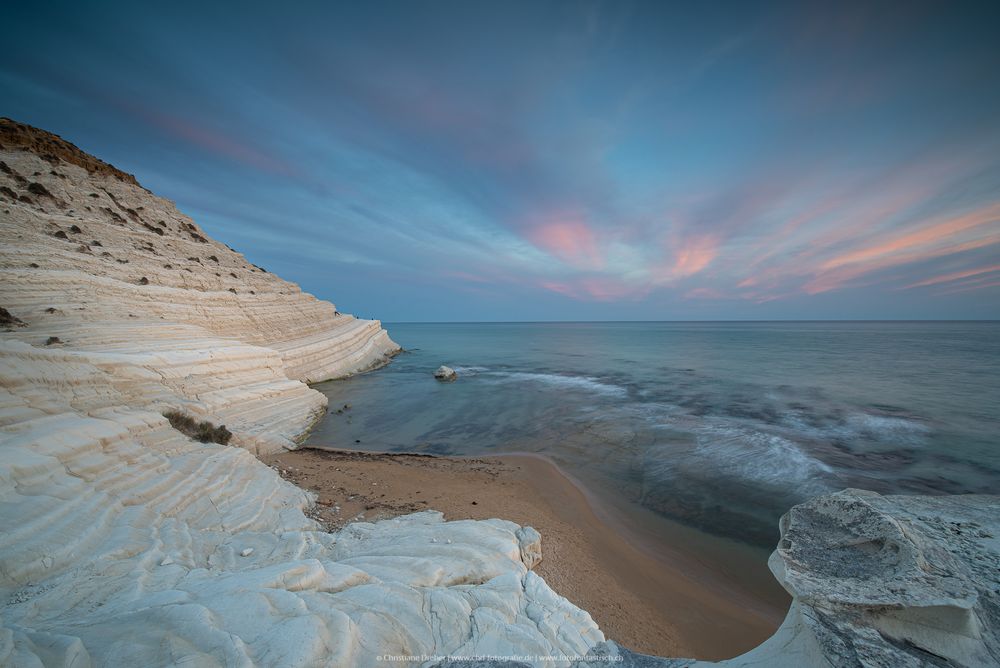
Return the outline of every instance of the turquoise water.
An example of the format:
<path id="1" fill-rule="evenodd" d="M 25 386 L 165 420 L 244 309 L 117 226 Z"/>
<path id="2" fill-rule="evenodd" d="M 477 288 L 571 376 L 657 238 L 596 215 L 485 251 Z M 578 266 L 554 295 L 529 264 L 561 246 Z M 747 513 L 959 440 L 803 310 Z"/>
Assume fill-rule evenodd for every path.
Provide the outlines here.
<path id="1" fill-rule="evenodd" d="M 319 384 L 334 409 L 349 402 L 351 410 L 330 414 L 309 437 L 312 443 L 379 451 L 414 451 L 453 455 L 531 452 L 546 454 L 589 486 L 703 530 L 763 547 L 774 546 L 777 520 L 790 506 L 810 496 L 847 487 L 861 487 L 885 493 L 1000 493 L 1000 322 L 773 322 L 769 323 L 544 323 L 387 325 L 390 335 L 407 350 L 386 369 L 350 379 Z M 431 374 L 441 363 L 454 367 L 461 377 L 454 383 L 438 383 Z"/>

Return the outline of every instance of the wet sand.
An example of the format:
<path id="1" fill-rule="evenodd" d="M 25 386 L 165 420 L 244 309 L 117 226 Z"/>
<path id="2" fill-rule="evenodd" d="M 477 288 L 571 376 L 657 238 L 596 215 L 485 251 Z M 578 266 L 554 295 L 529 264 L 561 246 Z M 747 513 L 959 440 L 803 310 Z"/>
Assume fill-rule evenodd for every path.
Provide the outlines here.
<path id="1" fill-rule="evenodd" d="M 670 540 L 664 542 L 661 523 L 632 514 L 628 517 L 583 488 L 550 461 L 535 455 L 508 455 L 486 458 L 452 458 L 405 454 L 370 453 L 310 447 L 264 459 L 288 479 L 319 494 L 315 517 L 332 530 L 354 520 L 371 521 L 426 509 L 440 510 L 448 520 L 499 517 L 537 528 L 542 536 L 543 560 L 535 569 L 555 591 L 589 612 L 607 636 L 636 651 L 659 655 L 713 659 L 729 658 L 751 649 L 773 633 L 786 612 L 788 599 L 772 582 L 759 582 L 761 568 L 742 569 L 748 558 L 738 545 L 703 538 L 683 527 L 671 528 Z M 754 572 L 754 582 L 742 582 L 747 570 Z"/>

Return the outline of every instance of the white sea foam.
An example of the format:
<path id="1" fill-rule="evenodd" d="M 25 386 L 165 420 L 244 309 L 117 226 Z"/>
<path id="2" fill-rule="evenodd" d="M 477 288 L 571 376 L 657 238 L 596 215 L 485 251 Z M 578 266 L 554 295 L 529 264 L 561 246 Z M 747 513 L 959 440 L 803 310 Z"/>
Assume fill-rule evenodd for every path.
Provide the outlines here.
<path id="1" fill-rule="evenodd" d="M 463 375 L 476 375 L 484 372 L 488 372 L 489 368 L 481 366 L 452 366 L 453 370 L 458 374 Z"/>
<path id="2" fill-rule="evenodd" d="M 484 376 L 496 382 L 511 383 L 531 382 L 544 384 L 565 389 L 579 389 L 612 396 L 626 396 L 628 391 L 624 387 L 603 382 L 596 378 L 588 376 L 573 376 L 561 374 L 495 370 L 488 367 L 473 365 L 465 366 L 457 365 L 452 367 L 459 376 Z"/>
<path id="3" fill-rule="evenodd" d="M 890 440 L 901 438 L 907 440 L 924 435 L 929 431 L 928 426 L 915 420 L 898 417 L 862 413 L 852 415 L 848 418 L 849 423 L 860 431 L 868 432 L 878 437 Z"/>
<path id="4" fill-rule="evenodd" d="M 587 376 L 571 376 L 555 374 L 524 372 L 495 372 L 491 373 L 501 382 L 534 382 L 565 389 L 579 389 L 612 396 L 624 397 L 627 393 L 626 388 L 616 385 L 605 383 L 595 378 Z"/>
<path id="5" fill-rule="evenodd" d="M 865 438 L 879 441 L 896 442 L 907 444 L 918 444 L 925 440 L 930 431 L 929 425 L 912 418 L 858 412 L 848 415 L 844 421 L 835 423 L 815 425 L 810 423 L 799 413 L 793 413 L 783 416 L 782 424 L 808 437 L 824 439 L 835 438 L 853 440 Z"/>
<path id="6" fill-rule="evenodd" d="M 794 482 L 800 483 L 816 480 L 834 471 L 831 467 L 807 453 L 793 441 L 778 435 L 732 425 L 707 424 L 699 428 L 695 433 L 697 445 L 695 452 L 698 456 L 710 460 L 716 471 L 733 476 L 767 484 L 779 485 Z"/>

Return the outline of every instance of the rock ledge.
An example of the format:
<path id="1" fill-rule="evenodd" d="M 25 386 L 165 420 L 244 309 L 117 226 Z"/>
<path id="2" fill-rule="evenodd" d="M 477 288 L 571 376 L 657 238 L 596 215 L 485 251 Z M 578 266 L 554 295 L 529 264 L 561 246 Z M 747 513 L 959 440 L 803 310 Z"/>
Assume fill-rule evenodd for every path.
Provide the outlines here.
<path id="1" fill-rule="evenodd" d="M 773 637 L 747 654 L 716 664 L 685 659 L 664 659 L 634 654 L 612 642 L 602 643 L 593 652 L 619 660 L 616 665 L 672 668 L 709 665 L 778 667 L 823 666 L 1000 666 L 1000 496 L 885 496 L 861 490 L 849 489 L 795 506 L 781 521 L 782 538 L 768 565 L 794 599 L 786 619 Z M 579 666 L 608 666 L 607 662 L 594 661 Z"/>

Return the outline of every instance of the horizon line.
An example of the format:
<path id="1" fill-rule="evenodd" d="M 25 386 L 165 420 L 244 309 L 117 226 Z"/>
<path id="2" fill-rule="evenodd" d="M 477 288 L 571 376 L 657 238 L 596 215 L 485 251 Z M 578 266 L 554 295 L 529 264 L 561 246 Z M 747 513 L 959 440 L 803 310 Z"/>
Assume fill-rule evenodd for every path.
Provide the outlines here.
<path id="1" fill-rule="evenodd" d="M 732 320 L 718 319 L 692 320 L 555 320 L 463 320 L 441 321 L 429 320 L 423 321 L 401 320 L 387 320 L 371 318 L 387 324 L 583 324 L 606 323 L 1000 323 L 1000 318 L 988 319 L 832 319 L 739 319 Z"/>

